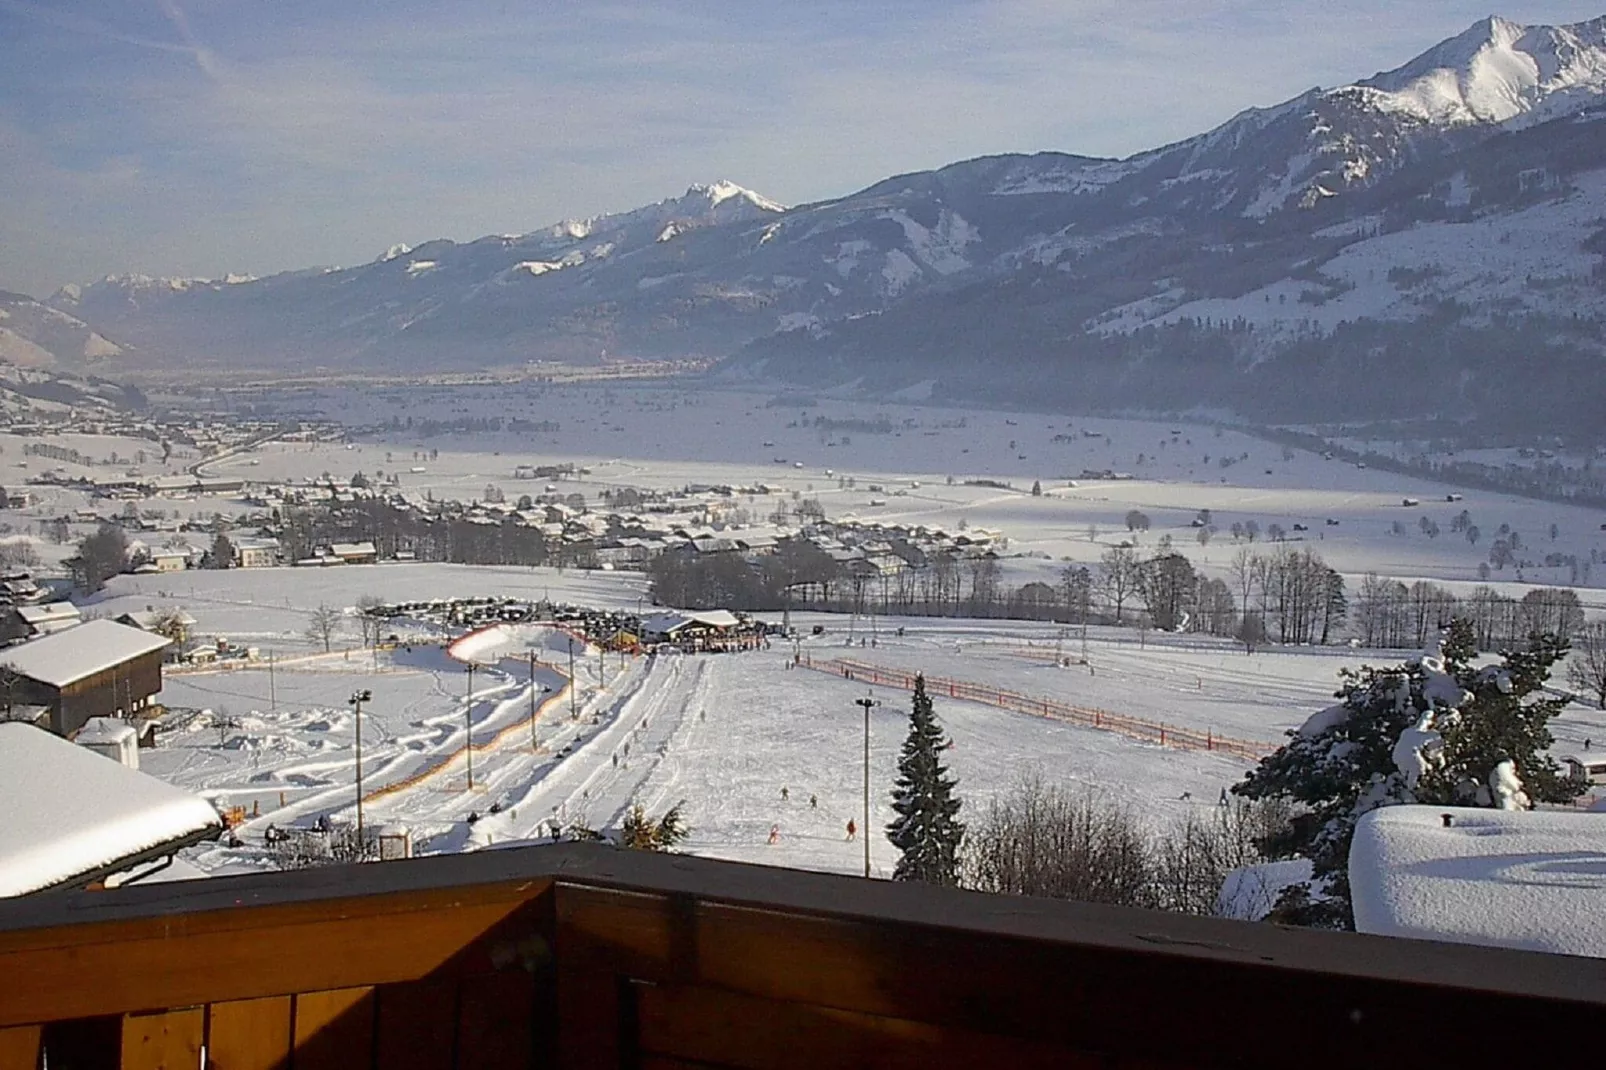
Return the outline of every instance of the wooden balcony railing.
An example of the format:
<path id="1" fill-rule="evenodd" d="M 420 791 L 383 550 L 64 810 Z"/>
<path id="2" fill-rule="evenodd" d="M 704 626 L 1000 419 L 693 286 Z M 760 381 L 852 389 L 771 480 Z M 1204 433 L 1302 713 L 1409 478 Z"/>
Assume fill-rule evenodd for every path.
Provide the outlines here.
<path id="1" fill-rule="evenodd" d="M 1606 961 L 1305 931 L 1052 901 L 1006 898 L 580 845 L 565 845 L 4 901 L 0 906 L 0 1070 L 147 1068 L 249 1070 L 337 1068 L 682 1067 L 1412 1067 L 1527 1064 L 1582 1051 L 1606 1030 Z"/>

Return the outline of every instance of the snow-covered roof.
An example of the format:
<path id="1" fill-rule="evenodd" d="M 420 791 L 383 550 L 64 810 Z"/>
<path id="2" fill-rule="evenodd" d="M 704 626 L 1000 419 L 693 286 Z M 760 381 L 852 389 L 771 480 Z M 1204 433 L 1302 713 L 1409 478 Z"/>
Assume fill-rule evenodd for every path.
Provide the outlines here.
<path id="1" fill-rule="evenodd" d="M 331 554 L 341 557 L 352 556 L 375 555 L 377 551 L 374 543 L 370 541 L 365 541 L 354 543 L 333 543 L 330 547 Z"/>
<path id="2" fill-rule="evenodd" d="M 79 745 L 102 744 L 107 745 L 120 744 L 126 741 L 137 740 L 137 733 L 134 727 L 126 721 L 109 717 L 95 717 L 87 720 L 74 736 L 74 742 Z"/>
<path id="3" fill-rule="evenodd" d="M 102 618 L 72 628 L 23 643 L 0 652 L 0 664 L 24 676 L 55 687 L 64 687 L 129 660 L 160 649 L 170 644 L 166 638 Z"/>
<path id="4" fill-rule="evenodd" d="M 1359 820 L 1348 863 L 1356 927 L 1361 932 L 1600 957 L 1606 957 L 1606 814 L 1396 805 L 1371 811 Z"/>
<path id="5" fill-rule="evenodd" d="M 209 833 L 222 825 L 218 813 L 208 801 L 75 745 L 40 728 L 18 723 L 0 723 L 0 897 L 26 894 L 92 875 L 149 851 Z"/>
<path id="6" fill-rule="evenodd" d="M 691 624 L 698 624 L 715 628 L 732 628 L 739 624 L 738 617 L 726 610 L 712 610 L 710 611 L 684 611 L 653 614 L 642 619 L 641 626 L 644 633 L 666 635 L 672 634 L 677 630 Z"/>
<path id="7" fill-rule="evenodd" d="M 35 605 L 16 606 L 15 612 L 20 619 L 30 625 L 34 625 L 80 619 L 81 615 L 79 608 L 71 602 L 60 601 Z"/>
<path id="8" fill-rule="evenodd" d="M 167 620 L 170 620 L 185 628 L 194 627 L 198 622 L 193 616 L 181 609 L 152 610 L 132 611 L 120 615 L 115 619 L 121 622 L 126 621 L 132 625 L 146 631 L 150 631 L 157 625 Z"/>

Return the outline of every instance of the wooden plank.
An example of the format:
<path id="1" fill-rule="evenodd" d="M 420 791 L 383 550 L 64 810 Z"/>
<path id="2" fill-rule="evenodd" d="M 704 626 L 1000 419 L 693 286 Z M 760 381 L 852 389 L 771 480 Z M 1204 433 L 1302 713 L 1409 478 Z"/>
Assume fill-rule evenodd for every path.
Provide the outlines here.
<path id="1" fill-rule="evenodd" d="M 532 1065 L 535 1050 L 536 986 L 532 974 L 517 968 L 465 979 L 461 982 L 459 996 L 457 1066 L 479 1070 L 522 1070 Z"/>
<path id="2" fill-rule="evenodd" d="M 290 1063 L 292 1024 L 292 1000 L 288 995 L 255 999 L 214 1003 L 207 1008 L 207 1030 L 208 1070 L 287 1070 Z"/>
<path id="3" fill-rule="evenodd" d="M 538 923 L 528 900 L 546 889 L 528 882 L 520 888 L 475 889 L 403 897 L 382 903 L 316 902 L 283 907 L 243 909 L 221 918 L 204 915 L 128 925 L 90 926 L 100 940 L 63 946 L 36 945 L 7 951 L 0 933 L 0 976 L 27 976 L 31 984 L 12 990 L 0 1005 L 0 1026 L 25 1023 L 405 981 L 440 973 L 488 971 L 491 942 L 535 933 Z"/>
<path id="4" fill-rule="evenodd" d="M 457 983 L 448 981 L 424 981 L 386 985 L 376 989 L 376 1065 L 387 1070 L 453 1070 L 455 1065 L 458 1006 Z"/>
<path id="5" fill-rule="evenodd" d="M 42 1027 L 34 1025 L 0 1029 L 0 1070 L 38 1070 L 42 1043 Z"/>
<path id="6" fill-rule="evenodd" d="M 772 1001 L 709 988 L 649 985 L 639 986 L 640 1041 L 643 1051 L 717 1065 L 769 1070 L 797 1067 L 868 1065 L 889 1070 L 913 1070 L 1001 1066 L 1024 1069 L 1064 1067 L 1068 1070 L 1097 1070 L 1107 1065 L 1103 1058 L 1052 1045 L 810 1005 Z"/>
<path id="7" fill-rule="evenodd" d="M 1498 1047 L 1503 1057 L 1521 1060 L 1519 1037 L 1606 1029 L 1606 1009 L 1592 1003 L 1503 996 L 1467 988 L 1335 975 L 1287 964 L 1236 961 L 1156 937 L 1147 950 L 1000 936 L 991 933 L 699 901 L 687 895 L 617 892 L 564 884 L 559 887 L 556 944 L 559 963 L 583 962 L 600 972 L 662 983 L 716 987 L 771 999 L 1024 1038 L 1069 1048 L 1180 1065 L 1238 1059 L 1245 1065 L 1277 1065 L 1282 1053 L 1296 1049 L 1309 1067 L 1350 1067 L 1367 1063 L 1436 1062 L 1451 1048 L 1456 1061 L 1475 1062 Z M 1239 1006 L 1257 1007 L 1255 1030 L 1245 1030 Z M 1482 1023 L 1493 1020 L 1509 1024 L 1494 1038 Z M 939 969 L 942 983 L 910 983 Z"/>
<path id="8" fill-rule="evenodd" d="M 297 994 L 294 999 L 293 1070 L 362 1070 L 374 1065 L 374 1034 L 375 1000 L 373 987 L 363 987 Z"/>
<path id="9" fill-rule="evenodd" d="M 149 1014 L 124 1016 L 120 1065 L 123 1070 L 198 1070 L 205 1029 L 205 1008 L 196 1007 Z"/>
<path id="10" fill-rule="evenodd" d="M 625 1046 L 621 1042 L 623 1033 L 630 1027 L 621 999 L 622 980 L 612 974 L 567 968 L 560 957 L 557 978 L 557 1066 L 562 1070 L 587 1070 L 592 1067 L 616 1067 L 624 1065 Z"/>

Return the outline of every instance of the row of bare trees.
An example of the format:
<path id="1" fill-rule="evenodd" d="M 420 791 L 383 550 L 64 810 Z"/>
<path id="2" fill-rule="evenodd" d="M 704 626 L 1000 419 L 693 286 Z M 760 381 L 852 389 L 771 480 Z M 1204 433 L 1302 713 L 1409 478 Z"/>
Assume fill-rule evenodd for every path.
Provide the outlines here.
<path id="1" fill-rule="evenodd" d="M 1501 594 L 1492 587 L 1479 586 L 1463 600 L 1441 585 L 1421 580 L 1410 585 L 1369 574 L 1361 582 L 1355 601 L 1353 619 L 1355 633 L 1364 645 L 1385 648 L 1421 647 L 1453 618 L 1462 617 L 1471 624 L 1479 649 L 1493 650 L 1518 644 L 1534 633 L 1551 633 L 1570 641 L 1584 626 L 1584 611 L 1575 591 L 1565 588 L 1535 588 L 1518 600 Z"/>

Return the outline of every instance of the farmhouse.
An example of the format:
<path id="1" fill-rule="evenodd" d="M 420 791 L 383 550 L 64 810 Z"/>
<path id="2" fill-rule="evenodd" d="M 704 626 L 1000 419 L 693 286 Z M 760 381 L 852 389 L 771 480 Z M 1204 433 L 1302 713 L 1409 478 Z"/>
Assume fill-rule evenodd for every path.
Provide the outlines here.
<path id="1" fill-rule="evenodd" d="M 330 555 L 339 559 L 340 563 L 351 564 L 372 564 L 377 562 L 378 552 L 375 545 L 371 540 L 353 543 L 333 543 L 330 547 Z"/>
<path id="2" fill-rule="evenodd" d="M 162 687 L 161 664 L 169 639 L 108 620 L 95 620 L 0 651 L 0 700 L 8 708 L 14 703 L 46 706 L 52 731 L 70 737 L 92 716 L 128 716 L 146 708 Z"/>
<path id="3" fill-rule="evenodd" d="M 77 606 L 67 601 L 10 607 L 0 610 L 0 640 L 7 641 L 37 637 L 61 631 L 81 623 L 81 614 Z"/>

